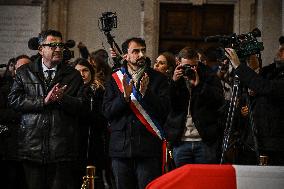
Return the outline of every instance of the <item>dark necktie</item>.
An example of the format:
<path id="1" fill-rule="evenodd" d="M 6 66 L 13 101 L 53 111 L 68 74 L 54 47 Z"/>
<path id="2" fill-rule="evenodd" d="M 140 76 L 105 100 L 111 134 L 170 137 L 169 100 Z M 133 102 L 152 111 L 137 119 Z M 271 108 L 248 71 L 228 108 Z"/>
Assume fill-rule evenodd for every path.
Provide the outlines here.
<path id="1" fill-rule="evenodd" d="M 51 82 L 53 78 L 52 76 L 54 71 L 55 70 L 48 70 L 44 71 L 47 73 L 47 76 L 45 81 L 48 88 L 49 87 L 50 87 Z"/>

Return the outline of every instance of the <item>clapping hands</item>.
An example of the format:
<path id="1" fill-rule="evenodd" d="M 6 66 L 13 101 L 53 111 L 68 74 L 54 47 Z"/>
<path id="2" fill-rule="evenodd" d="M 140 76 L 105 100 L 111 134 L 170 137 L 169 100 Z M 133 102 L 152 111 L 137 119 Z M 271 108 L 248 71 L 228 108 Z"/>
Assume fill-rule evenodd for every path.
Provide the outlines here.
<path id="1" fill-rule="evenodd" d="M 128 101 L 130 100 L 130 96 L 132 92 L 134 83 L 135 82 L 131 79 L 128 84 L 127 80 L 127 76 L 126 73 L 123 77 L 122 81 L 123 85 L 124 98 Z M 141 79 L 140 82 L 140 86 L 139 90 L 142 96 L 144 96 L 147 90 L 149 82 L 149 77 L 147 73 L 144 73 L 144 74 Z"/>
<path id="2" fill-rule="evenodd" d="M 44 102 L 45 104 L 49 104 L 53 102 L 60 101 L 62 98 L 67 87 L 67 85 L 61 86 L 63 87 L 59 86 L 59 83 L 57 83 L 49 92 L 47 96 L 45 97 Z"/>

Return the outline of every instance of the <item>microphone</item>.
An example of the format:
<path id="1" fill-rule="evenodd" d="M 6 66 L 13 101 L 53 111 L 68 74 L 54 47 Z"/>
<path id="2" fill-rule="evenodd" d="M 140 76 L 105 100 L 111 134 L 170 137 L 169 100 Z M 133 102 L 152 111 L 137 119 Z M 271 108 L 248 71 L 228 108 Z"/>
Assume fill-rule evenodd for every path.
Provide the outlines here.
<path id="1" fill-rule="evenodd" d="M 39 44 L 39 42 L 38 37 L 32 37 L 34 38 L 30 38 L 28 42 L 28 48 L 32 50 L 38 50 Z"/>
<path id="2" fill-rule="evenodd" d="M 284 36 L 280 36 L 279 39 L 279 44 L 282 45 L 284 44 Z"/>
<path id="3" fill-rule="evenodd" d="M 213 36 L 211 36 L 205 37 L 204 41 L 207 42 L 218 42 L 216 43 L 220 42 L 227 41 L 232 37 L 227 36 L 217 35 Z"/>
<path id="4" fill-rule="evenodd" d="M 69 48 L 73 48 L 76 44 L 77 43 L 73 40 L 67 40 L 65 44 L 66 47 Z"/>
<path id="5" fill-rule="evenodd" d="M 7 67 L 7 64 L 0 64 L 0 68 L 3 68 Z"/>

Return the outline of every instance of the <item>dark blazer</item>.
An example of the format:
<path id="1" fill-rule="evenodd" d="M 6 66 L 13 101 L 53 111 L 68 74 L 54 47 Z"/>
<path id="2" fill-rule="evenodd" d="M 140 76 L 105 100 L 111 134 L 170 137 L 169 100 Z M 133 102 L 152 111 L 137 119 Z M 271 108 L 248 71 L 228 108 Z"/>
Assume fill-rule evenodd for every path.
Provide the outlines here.
<path id="1" fill-rule="evenodd" d="M 103 104 L 103 111 L 110 124 L 110 157 L 147 157 L 160 156 L 161 152 L 162 144 L 160 139 L 149 132 L 141 122 L 137 118 L 132 111 L 128 102 L 124 98 L 117 85 L 113 78 L 107 82 Z M 146 70 L 150 80 L 145 96 L 143 98 L 147 113 L 153 116 L 162 127 L 164 123 L 169 109 L 168 85 L 167 77 L 156 71 L 150 68 Z"/>
<path id="2" fill-rule="evenodd" d="M 166 133 L 169 140 L 173 145 L 177 145 L 181 142 L 181 138 L 185 128 L 186 118 L 188 112 L 189 100 L 191 104 L 190 108 L 193 120 L 194 123 L 203 141 L 209 144 L 215 142 L 218 138 L 222 137 L 221 133 L 221 129 L 218 124 L 218 120 L 219 114 L 218 110 L 224 102 L 223 92 L 221 83 L 217 76 L 210 71 L 208 67 L 200 63 L 198 66 L 198 73 L 200 78 L 200 82 L 197 86 L 192 88 L 191 97 L 184 78 L 180 78 L 177 82 L 172 81 L 170 85 L 171 106 L 171 110 L 168 117 L 165 127 Z"/>
<path id="3" fill-rule="evenodd" d="M 70 66 L 63 62 L 58 65 L 58 69 L 49 89 L 46 90 L 40 57 L 32 63 L 24 65 L 20 68 L 17 71 L 16 77 L 10 93 L 8 97 L 10 105 L 17 111 L 22 112 L 19 134 L 19 149 L 18 151 L 20 159 L 24 159 L 41 162 L 54 162 L 70 160 L 75 160 L 78 156 L 78 118 L 77 114 L 82 110 L 83 101 L 80 93 L 83 83 L 80 73 Z M 60 83 L 60 85 L 67 85 L 67 88 L 60 103 L 53 103 L 48 105 L 44 105 L 44 99 L 48 92 L 56 83 Z"/>

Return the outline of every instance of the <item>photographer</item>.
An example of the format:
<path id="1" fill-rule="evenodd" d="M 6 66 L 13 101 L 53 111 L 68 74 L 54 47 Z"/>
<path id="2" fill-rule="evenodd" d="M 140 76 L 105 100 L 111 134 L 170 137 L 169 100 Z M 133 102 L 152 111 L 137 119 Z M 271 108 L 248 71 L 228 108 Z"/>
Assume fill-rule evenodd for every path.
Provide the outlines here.
<path id="1" fill-rule="evenodd" d="M 198 62 L 198 55 L 196 51 L 188 47 L 186 47 L 179 52 L 179 59 L 180 63 L 174 71 L 173 80 L 170 85 L 171 111 L 168 117 L 165 128 L 168 139 L 173 145 L 173 153 L 175 162 L 178 167 L 191 163 L 217 163 L 217 151 L 218 143 L 222 137 L 222 133 L 218 126 L 218 109 L 222 104 L 224 100 L 223 96 L 222 87 L 220 81 L 205 64 Z"/>
<path id="2" fill-rule="evenodd" d="M 243 84 L 252 90 L 256 93 L 255 99 L 256 101 L 255 106 L 253 110 L 254 123 L 257 130 L 257 137 L 260 155 L 268 156 L 268 165 L 284 165 L 284 130 L 283 126 L 284 122 L 283 116 L 284 110 L 284 84 L 283 75 L 284 71 L 283 66 L 282 68 L 283 63 L 274 63 L 275 67 L 261 74 L 266 74 L 262 77 L 256 73 L 244 63 L 241 63 L 234 49 L 226 48 L 226 55 L 231 61 L 232 65 L 235 69 L 235 73 Z M 283 62 L 284 54 L 284 49 L 279 48 L 279 52 L 278 56 Z"/>

